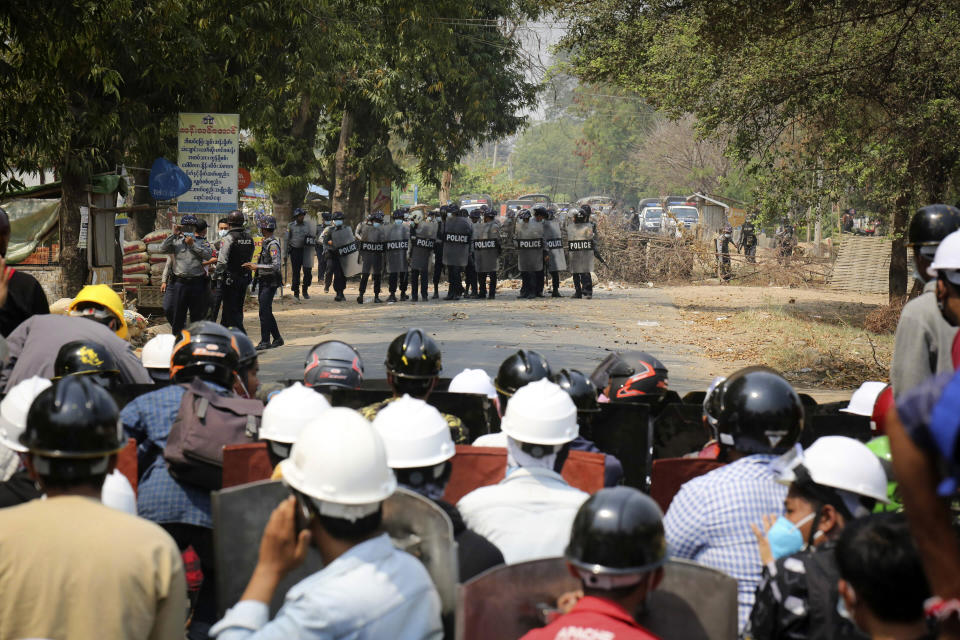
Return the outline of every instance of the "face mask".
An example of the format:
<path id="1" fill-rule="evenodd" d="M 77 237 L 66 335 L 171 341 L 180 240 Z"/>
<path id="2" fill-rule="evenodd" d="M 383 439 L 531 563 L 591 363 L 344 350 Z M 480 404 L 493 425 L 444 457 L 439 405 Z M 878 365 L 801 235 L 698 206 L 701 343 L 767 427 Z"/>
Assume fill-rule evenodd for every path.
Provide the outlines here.
<path id="1" fill-rule="evenodd" d="M 341 220 L 335 220 L 334 222 L 335 226 L 339 226 L 338 227 L 343 225 L 343 221 Z"/>
<path id="2" fill-rule="evenodd" d="M 191 238 L 195 238 L 196 236 L 195 232 L 184 232 L 184 236 L 187 237 Z"/>
<path id="3" fill-rule="evenodd" d="M 399 220 L 394 220 L 394 224 L 397 225 L 402 225 L 404 221 L 401 219 L 397 219 Z"/>
<path id="4" fill-rule="evenodd" d="M 373 222 L 372 226 L 375 227 L 375 228 L 380 226 L 380 223 L 378 222 Z"/>
<path id="5" fill-rule="evenodd" d="M 221 229 L 222 230 L 218 230 L 218 236 L 221 238 L 225 237 L 229 232 L 229 230 Z"/>
<path id="6" fill-rule="evenodd" d="M 772 555 L 777 559 L 791 555 L 803 549 L 804 545 L 804 540 L 799 528 L 814 518 L 815 513 L 810 513 L 799 522 L 795 524 L 785 517 L 781 515 L 767 533 L 767 539 L 771 548 Z"/>

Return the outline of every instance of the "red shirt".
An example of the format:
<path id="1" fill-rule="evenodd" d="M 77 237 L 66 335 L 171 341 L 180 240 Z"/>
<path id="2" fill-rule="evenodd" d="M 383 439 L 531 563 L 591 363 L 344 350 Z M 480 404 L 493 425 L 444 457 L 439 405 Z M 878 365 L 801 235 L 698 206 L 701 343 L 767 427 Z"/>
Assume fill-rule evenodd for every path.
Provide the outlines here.
<path id="1" fill-rule="evenodd" d="M 659 640 L 659 638 L 642 628 L 624 609 L 614 602 L 601 598 L 584 596 L 569 613 L 560 617 L 545 627 L 528 632 L 521 640 Z"/>

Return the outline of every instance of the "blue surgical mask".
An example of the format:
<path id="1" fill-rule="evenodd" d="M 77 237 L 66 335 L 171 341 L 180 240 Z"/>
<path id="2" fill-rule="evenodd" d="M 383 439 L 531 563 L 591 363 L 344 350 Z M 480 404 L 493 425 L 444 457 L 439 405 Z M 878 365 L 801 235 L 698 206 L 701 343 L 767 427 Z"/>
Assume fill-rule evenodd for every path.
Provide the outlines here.
<path id="1" fill-rule="evenodd" d="M 334 222 L 335 226 L 339 226 L 338 227 L 343 225 L 343 221 L 341 220 L 335 220 Z"/>
<path id="2" fill-rule="evenodd" d="M 380 223 L 378 222 L 373 222 L 372 225 L 374 227 L 379 227 L 380 225 Z"/>
<path id="3" fill-rule="evenodd" d="M 784 516 L 780 516 L 767 533 L 767 539 L 771 548 L 772 555 L 777 559 L 791 555 L 803 549 L 805 544 L 799 528 L 814 518 L 815 513 L 810 513 L 795 524 Z"/>
<path id="4" fill-rule="evenodd" d="M 222 229 L 218 230 L 218 236 L 221 238 L 225 237 L 229 232 L 229 230 L 225 229 Z"/>
<path id="5" fill-rule="evenodd" d="M 395 225 L 402 225 L 404 221 L 401 219 L 397 219 L 393 221 Z"/>

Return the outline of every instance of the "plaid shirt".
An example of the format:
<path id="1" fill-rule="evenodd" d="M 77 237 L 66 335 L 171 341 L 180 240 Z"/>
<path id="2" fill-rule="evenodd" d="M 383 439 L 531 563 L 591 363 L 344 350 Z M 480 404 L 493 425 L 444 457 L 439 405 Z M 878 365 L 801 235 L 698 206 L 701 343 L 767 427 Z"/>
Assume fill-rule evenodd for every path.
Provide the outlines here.
<path id="1" fill-rule="evenodd" d="M 762 566 L 755 538 L 750 523 L 760 524 L 764 514 L 782 514 L 787 488 L 775 482 L 775 475 L 768 465 L 776 456 L 756 454 L 746 457 L 685 483 L 672 502 L 664 519 L 664 524 L 671 555 L 692 560 L 724 572 L 738 581 L 738 617 L 740 630 L 746 624 L 755 600 L 755 593 L 761 579 Z"/>
<path id="2" fill-rule="evenodd" d="M 177 384 L 172 384 L 138 397 L 125 406 L 120 416 L 126 435 L 135 439 L 138 445 L 139 480 L 137 502 L 138 515 L 157 523 L 180 523 L 212 528 L 210 492 L 198 487 L 183 485 L 170 476 L 163 454 L 168 435 L 178 413 L 184 388 Z M 212 387 L 220 391 L 225 391 L 221 386 L 206 382 Z"/>

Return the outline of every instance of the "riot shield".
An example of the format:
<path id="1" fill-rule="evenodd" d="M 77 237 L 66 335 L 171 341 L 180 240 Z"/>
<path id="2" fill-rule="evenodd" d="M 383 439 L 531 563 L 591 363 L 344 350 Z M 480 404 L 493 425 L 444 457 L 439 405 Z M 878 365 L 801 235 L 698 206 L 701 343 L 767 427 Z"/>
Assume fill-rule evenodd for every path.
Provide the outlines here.
<path id="1" fill-rule="evenodd" d="M 666 404 L 654 421 L 652 439 L 653 459 L 682 457 L 687 454 L 699 451 L 711 438 L 711 434 L 703 423 L 702 416 L 703 410 L 700 404 Z"/>
<path id="2" fill-rule="evenodd" d="M 580 429 L 586 439 L 592 440 L 601 451 L 615 456 L 621 461 L 624 471 L 624 484 L 643 490 L 647 488 L 650 469 L 650 409 L 648 405 L 628 403 L 608 403 L 600 405 L 600 413 L 594 415 L 589 425 Z"/>
<path id="3" fill-rule="evenodd" d="M 334 230 L 331 234 L 331 239 L 333 243 L 335 253 L 343 271 L 345 277 L 350 277 L 359 274 L 361 270 L 361 266 L 359 258 L 359 250 L 358 243 L 350 227 L 346 226 Z"/>
<path id="4" fill-rule="evenodd" d="M 127 478 L 135 494 L 138 487 L 138 460 L 136 439 L 129 438 L 126 445 L 118 452 L 117 456 L 116 469 Z"/>
<path id="5" fill-rule="evenodd" d="M 555 609 L 557 598 L 563 594 L 581 588 L 580 581 L 570 575 L 564 558 L 549 558 L 493 568 L 461 585 L 457 594 L 456 640 L 476 640 L 492 638 L 518 638 L 534 628 L 541 627 L 560 613 Z M 737 584 L 735 580 L 718 571 L 688 561 L 674 560 L 665 565 L 663 582 L 649 597 L 644 611 L 636 621 L 658 637 L 690 640 L 735 640 L 737 632 Z"/>
<path id="6" fill-rule="evenodd" d="M 264 480 L 271 479 L 273 468 L 267 450 L 267 442 L 261 442 L 227 445 L 223 449 L 223 467 L 222 484 L 223 488 L 227 488 Z"/>
<path id="7" fill-rule="evenodd" d="M 214 550 L 218 595 L 218 612 L 220 616 L 239 600 L 257 563 L 260 541 L 264 529 L 274 508 L 291 494 L 281 481 L 264 481 L 214 492 L 211 497 L 214 523 Z M 403 489 L 399 489 L 384 504 L 384 527 L 397 547 L 419 558 L 428 570 L 440 595 L 444 615 L 452 612 L 455 601 L 455 586 L 457 578 L 457 557 L 452 524 L 445 512 L 427 499 Z M 285 593 L 296 583 L 324 567 L 319 553 L 312 545 L 303 564 L 285 577 L 278 586 L 270 605 L 271 617 L 282 606 Z"/>
<path id="8" fill-rule="evenodd" d="M 120 411 L 131 401 L 140 396 L 160 389 L 172 383 L 172 381 L 163 381 L 156 384 L 143 384 L 139 383 L 121 384 L 110 390 L 110 394 L 116 403 Z"/>
<path id="9" fill-rule="evenodd" d="M 658 504 L 663 512 L 666 513 L 674 497 L 684 483 L 723 465 L 724 464 L 716 460 L 700 458 L 667 458 L 653 461 L 652 466 L 650 488 L 650 495 Z"/>
<path id="10" fill-rule="evenodd" d="M 852 414 L 842 413 L 834 415 L 808 415 L 805 419 L 805 424 L 800 436 L 800 444 L 805 448 L 822 436 L 833 435 L 845 436 L 864 442 L 870 440 L 873 436 L 869 417 Z"/>
<path id="11" fill-rule="evenodd" d="M 549 271 L 563 271 L 567 268 L 561 231 L 557 221 L 545 221 L 543 225 L 545 248 L 549 253 L 550 258 L 548 268 Z"/>

